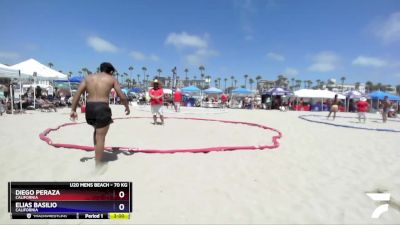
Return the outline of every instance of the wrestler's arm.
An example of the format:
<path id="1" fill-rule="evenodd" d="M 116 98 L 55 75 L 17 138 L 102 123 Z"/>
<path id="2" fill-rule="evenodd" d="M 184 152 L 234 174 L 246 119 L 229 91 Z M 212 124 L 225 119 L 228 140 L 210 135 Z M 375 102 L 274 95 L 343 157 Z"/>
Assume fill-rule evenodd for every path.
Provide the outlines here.
<path id="1" fill-rule="evenodd" d="M 127 115 L 129 115 L 130 111 L 126 95 L 123 93 L 117 80 L 114 77 L 114 83 L 113 85 L 115 90 L 117 94 L 120 98 L 122 103 L 125 107 L 126 116 Z"/>
<path id="2" fill-rule="evenodd" d="M 86 79 L 82 81 L 79 86 L 77 91 L 73 97 L 73 99 L 71 107 L 71 112 L 76 112 L 76 109 L 81 95 L 86 89 Z"/>

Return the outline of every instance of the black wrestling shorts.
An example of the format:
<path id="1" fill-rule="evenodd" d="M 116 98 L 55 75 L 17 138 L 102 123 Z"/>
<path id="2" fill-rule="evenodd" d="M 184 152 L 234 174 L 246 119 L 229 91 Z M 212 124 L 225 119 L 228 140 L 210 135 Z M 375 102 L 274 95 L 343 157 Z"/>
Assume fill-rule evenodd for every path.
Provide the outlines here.
<path id="1" fill-rule="evenodd" d="M 102 102 L 87 102 L 86 107 L 86 119 L 87 123 L 91 125 L 95 128 L 101 128 L 106 126 L 112 123 L 113 122 L 112 117 L 112 113 L 108 103 Z"/>

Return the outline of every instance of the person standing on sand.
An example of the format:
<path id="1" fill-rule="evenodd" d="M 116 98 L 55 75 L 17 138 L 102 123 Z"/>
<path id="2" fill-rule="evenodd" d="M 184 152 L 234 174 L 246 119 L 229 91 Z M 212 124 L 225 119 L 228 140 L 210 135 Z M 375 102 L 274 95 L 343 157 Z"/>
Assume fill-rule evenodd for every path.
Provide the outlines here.
<path id="1" fill-rule="evenodd" d="M 86 122 L 94 127 L 93 141 L 95 148 L 95 155 L 96 167 L 103 165 L 103 157 L 105 140 L 110 124 L 113 123 L 111 110 L 109 106 L 109 96 L 112 88 L 115 89 L 122 102 L 125 107 L 126 116 L 130 114 L 130 110 L 128 105 L 127 98 L 123 93 L 117 80 L 112 76 L 115 71 L 115 69 L 111 63 L 104 62 L 100 66 L 100 73 L 87 76 L 81 83 L 78 88 L 78 89 L 73 98 L 70 116 L 72 120 L 76 120 L 78 116 L 76 110 L 81 94 L 86 91 L 89 93 L 86 106 Z"/>
<path id="2" fill-rule="evenodd" d="M 333 120 L 335 120 L 336 114 L 339 108 L 339 101 L 337 97 L 338 97 L 337 93 L 334 97 L 334 99 L 331 106 L 330 111 L 327 117 L 328 120 L 330 116 L 333 111 Z"/>
<path id="3" fill-rule="evenodd" d="M 153 87 L 149 92 L 151 108 L 151 111 L 153 115 L 154 125 L 158 124 L 157 123 L 157 114 L 159 115 L 161 122 L 160 124 L 162 125 L 164 124 L 163 109 L 162 111 L 163 101 L 163 97 L 164 93 L 162 88 L 158 80 L 156 78 L 153 82 Z"/>
<path id="4" fill-rule="evenodd" d="M 388 96 L 384 96 L 384 99 L 382 103 L 382 117 L 383 123 L 386 123 L 387 121 L 388 114 L 391 104 L 391 103 L 388 98 Z"/>
<path id="5" fill-rule="evenodd" d="M 180 111 L 180 107 L 182 100 L 182 91 L 181 93 L 180 89 L 177 89 L 175 92 L 173 97 L 174 105 L 175 112 L 179 112 Z"/>
<path id="6" fill-rule="evenodd" d="M 365 123 L 366 122 L 366 118 L 365 114 L 368 109 L 369 104 L 367 103 L 369 102 L 367 102 L 365 97 L 361 97 L 360 99 L 361 100 L 357 102 L 358 119 L 361 124 L 361 118 L 363 118 L 363 122 Z"/>

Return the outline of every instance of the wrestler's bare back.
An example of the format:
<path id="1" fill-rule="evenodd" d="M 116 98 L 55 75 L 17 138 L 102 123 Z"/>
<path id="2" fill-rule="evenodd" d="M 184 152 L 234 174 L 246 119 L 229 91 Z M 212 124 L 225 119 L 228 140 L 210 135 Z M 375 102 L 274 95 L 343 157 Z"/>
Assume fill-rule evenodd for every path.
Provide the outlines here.
<path id="1" fill-rule="evenodd" d="M 120 87 L 118 83 L 115 78 L 110 75 L 106 73 L 97 73 L 99 74 L 88 75 L 90 76 L 86 77 L 85 84 L 85 88 L 88 93 L 88 101 L 93 102 L 109 102 L 109 95 L 112 88 L 113 88 L 118 92 L 120 92 Z"/>

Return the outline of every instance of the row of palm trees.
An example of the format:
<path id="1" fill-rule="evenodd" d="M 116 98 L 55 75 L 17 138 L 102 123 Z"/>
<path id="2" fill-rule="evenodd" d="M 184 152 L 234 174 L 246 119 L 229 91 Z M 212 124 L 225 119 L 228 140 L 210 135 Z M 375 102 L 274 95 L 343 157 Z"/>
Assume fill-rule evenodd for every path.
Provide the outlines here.
<path id="1" fill-rule="evenodd" d="M 290 80 L 284 75 L 278 75 L 277 79 L 274 86 L 287 87 L 293 91 L 302 88 L 322 89 L 324 86 L 331 87 L 335 84 L 332 80 L 325 81 L 318 79 L 314 82 L 311 80 L 303 80 L 292 78 Z M 114 74 L 121 83 L 125 84 L 129 87 L 133 86 L 144 87 L 148 87 L 150 76 L 147 72 L 147 67 L 143 66 L 141 69 L 143 73 L 143 78 L 141 81 L 141 75 L 138 73 L 136 81 L 133 77 L 134 66 L 128 66 L 129 74 L 125 72 L 121 73 L 117 72 Z M 221 82 L 223 79 L 224 83 L 224 89 L 238 87 L 237 83 L 238 81 L 234 76 L 230 76 L 230 87 L 228 83 L 229 78 L 224 78 L 218 77 L 214 79 L 214 83 L 215 87 L 222 89 Z M 376 90 L 389 91 L 393 89 L 391 85 L 379 83 L 374 84 L 372 81 L 366 81 L 365 86 L 368 93 Z M 251 90 L 256 81 L 257 85 L 262 78 L 259 74 L 255 79 L 251 78 L 248 74 L 244 74 L 244 85 L 239 86 L 247 89 L 247 84 L 248 82 Z M 211 75 L 205 75 L 205 68 L 202 64 L 199 68 L 201 80 L 207 80 L 210 86 L 211 84 Z M 186 68 L 184 70 L 185 75 L 184 84 L 186 86 L 192 84 L 188 75 L 190 69 Z M 85 67 L 78 71 L 79 74 L 85 76 L 92 73 L 90 70 Z M 347 77 L 343 76 L 340 78 L 341 84 L 341 90 L 344 91 L 344 83 Z M 397 95 L 400 95 L 400 85 L 395 86 Z M 158 67 L 157 71 L 158 77 L 161 77 L 162 69 Z M 358 90 L 361 82 L 355 82 L 355 89 Z M 50 68 L 54 67 L 54 63 L 50 62 L 47 64 Z M 70 78 L 74 72 L 70 71 L 67 73 Z M 197 80 L 197 76 L 193 74 L 192 80 Z M 170 75 L 167 80 L 171 81 Z M 96 68 L 97 72 L 99 72 L 99 68 Z"/>

